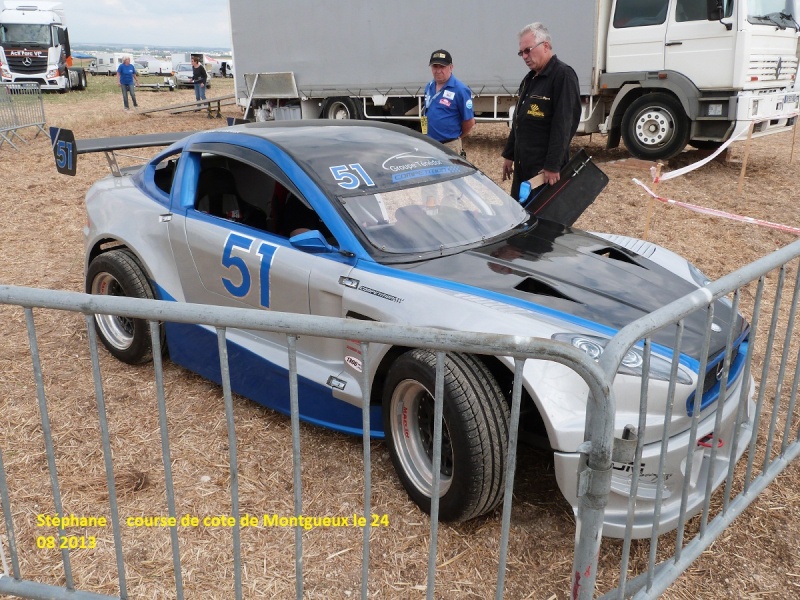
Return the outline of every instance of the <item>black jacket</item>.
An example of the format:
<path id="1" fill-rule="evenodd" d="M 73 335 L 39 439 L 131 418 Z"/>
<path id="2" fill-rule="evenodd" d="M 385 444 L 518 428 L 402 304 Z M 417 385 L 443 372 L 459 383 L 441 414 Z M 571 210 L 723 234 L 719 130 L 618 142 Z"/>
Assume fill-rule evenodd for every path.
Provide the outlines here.
<path id="1" fill-rule="evenodd" d="M 519 95 L 510 132 L 502 157 L 515 161 L 515 182 L 532 178 L 543 169 L 558 172 L 569 160 L 569 144 L 577 129 L 580 120 L 581 110 L 579 83 L 575 71 L 553 55 L 541 72 L 530 71 L 523 80 L 518 91 Z"/>
<path id="2" fill-rule="evenodd" d="M 197 67 L 193 67 L 193 80 L 192 78 L 193 83 L 201 83 L 206 84 L 207 80 L 207 73 L 203 65 L 198 65 Z"/>

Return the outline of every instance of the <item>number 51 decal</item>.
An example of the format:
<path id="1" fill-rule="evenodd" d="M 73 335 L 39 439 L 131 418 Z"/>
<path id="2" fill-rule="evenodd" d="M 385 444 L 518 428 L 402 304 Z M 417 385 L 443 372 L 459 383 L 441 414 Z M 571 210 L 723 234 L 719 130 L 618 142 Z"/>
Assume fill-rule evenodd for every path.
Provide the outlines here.
<path id="1" fill-rule="evenodd" d="M 341 187 L 350 190 L 360 187 L 362 182 L 367 186 L 374 186 L 374 183 L 359 163 L 353 163 L 355 164 L 334 166 L 329 168 L 334 178 Z"/>
<path id="2" fill-rule="evenodd" d="M 223 286 L 232 295 L 237 298 L 245 298 L 252 288 L 253 275 L 259 280 L 260 294 L 260 305 L 265 308 L 269 308 L 269 273 L 273 257 L 277 247 L 267 243 L 263 242 L 258 246 L 256 253 L 260 258 L 259 263 L 258 273 L 251 274 L 249 267 L 242 254 L 249 255 L 255 239 L 232 233 L 226 239 L 221 261 L 223 266 L 237 273 L 240 276 L 230 278 L 222 277 Z M 234 282 L 240 279 L 239 283 Z"/>
<path id="3" fill-rule="evenodd" d="M 74 133 L 70 130 L 53 127 L 50 127 L 50 134 L 57 170 L 59 173 L 72 176 L 76 175 L 76 151 Z"/>

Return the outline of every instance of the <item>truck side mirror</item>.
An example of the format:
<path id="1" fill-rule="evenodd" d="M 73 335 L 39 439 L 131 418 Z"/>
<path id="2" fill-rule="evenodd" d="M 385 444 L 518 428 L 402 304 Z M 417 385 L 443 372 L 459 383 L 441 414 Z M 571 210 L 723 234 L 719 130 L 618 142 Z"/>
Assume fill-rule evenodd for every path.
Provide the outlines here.
<path id="1" fill-rule="evenodd" d="M 725 15 L 724 0 L 706 0 L 707 10 L 707 20 L 712 21 L 718 21 L 724 25 L 729 32 L 732 28 L 732 23 L 725 23 L 721 20 Z"/>

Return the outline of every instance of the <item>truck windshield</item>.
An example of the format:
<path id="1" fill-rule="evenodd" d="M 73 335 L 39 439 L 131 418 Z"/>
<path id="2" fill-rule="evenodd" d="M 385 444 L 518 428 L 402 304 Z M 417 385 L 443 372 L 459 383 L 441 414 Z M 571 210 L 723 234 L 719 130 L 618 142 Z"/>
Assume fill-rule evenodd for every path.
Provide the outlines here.
<path id="1" fill-rule="evenodd" d="M 762 24 L 784 29 L 788 28 L 798 30 L 798 25 L 796 20 L 797 16 L 793 14 L 793 6 L 794 0 L 752 0 L 748 5 L 748 22 L 755 24 Z"/>
<path id="2" fill-rule="evenodd" d="M 52 46 L 50 25 L 33 24 L 19 24 L 8 23 L 4 24 L 0 24 L 0 44 L 12 44 L 27 45 Z"/>

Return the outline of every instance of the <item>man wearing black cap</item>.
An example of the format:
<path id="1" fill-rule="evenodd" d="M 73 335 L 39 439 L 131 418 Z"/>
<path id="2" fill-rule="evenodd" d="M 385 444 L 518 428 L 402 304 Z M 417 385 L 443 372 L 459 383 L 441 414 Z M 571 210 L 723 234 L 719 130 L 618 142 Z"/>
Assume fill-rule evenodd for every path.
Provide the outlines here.
<path id="1" fill-rule="evenodd" d="M 422 121 L 423 133 L 446 145 L 460 155 L 462 148 L 462 138 L 470 132 L 475 122 L 470 89 L 453 75 L 452 57 L 447 50 L 437 50 L 432 53 L 429 63 L 434 79 L 428 83 L 425 89 L 424 115 Z"/>

